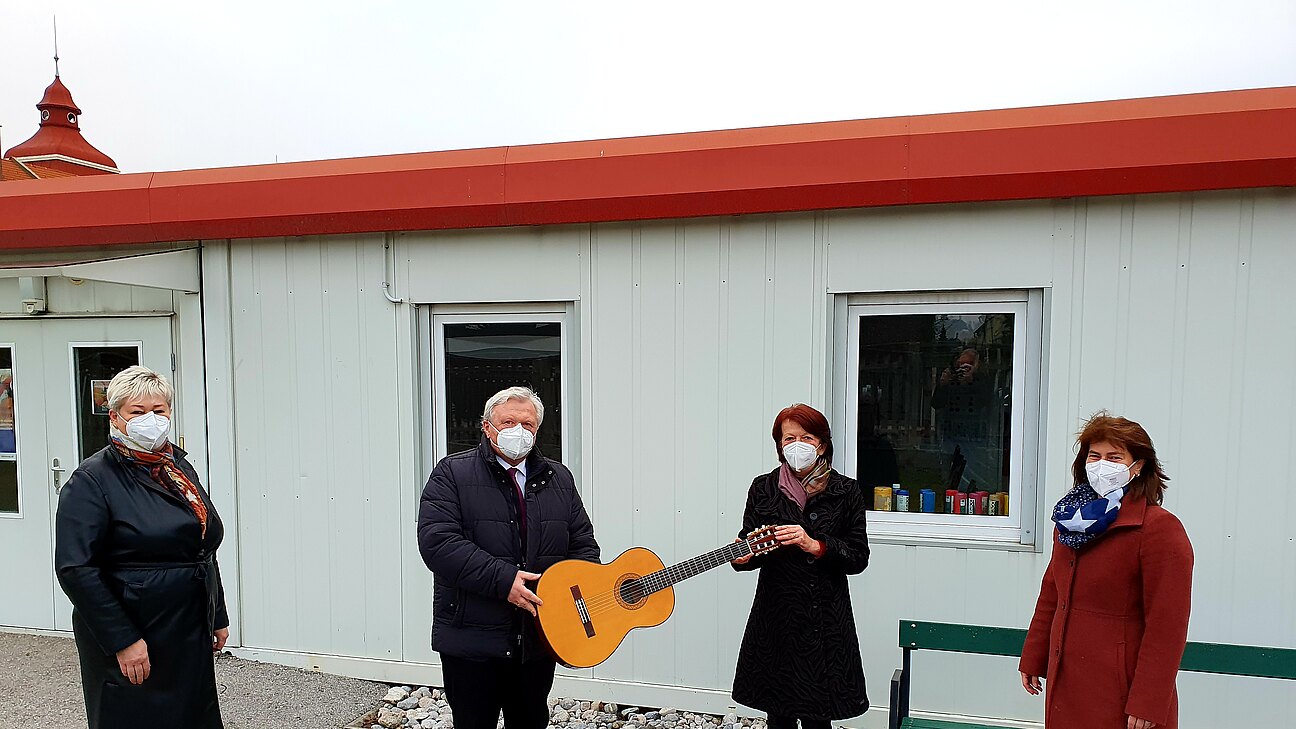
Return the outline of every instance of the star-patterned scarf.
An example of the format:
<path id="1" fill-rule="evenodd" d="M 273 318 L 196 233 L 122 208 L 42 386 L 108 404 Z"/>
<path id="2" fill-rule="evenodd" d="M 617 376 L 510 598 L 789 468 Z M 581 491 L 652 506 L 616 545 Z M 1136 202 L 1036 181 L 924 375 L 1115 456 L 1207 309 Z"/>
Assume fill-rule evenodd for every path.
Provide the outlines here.
<path id="1" fill-rule="evenodd" d="M 1055 523 L 1062 544 L 1077 550 L 1101 536 L 1117 519 L 1123 497 L 1129 486 L 1116 489 L 1103 498 L 1087 482 L 1075 485 L 1054 507 L 1052 518 Z"/>
<path id="2" fill-rule="evenodd" d="M 131 448 L 114 433 L 110 433 L 112 445 L 128 461 L 142 465 L 148 470 L 152 480 L 186 502 L 198 520 L 201 526 L 201 534 L 204 539 L 207 526 L 207 508 L 196 485 L 189 479 L 175 461 L 174 454 L 171 444 L 167 443 L 157 452 L 140 451 Z"/>

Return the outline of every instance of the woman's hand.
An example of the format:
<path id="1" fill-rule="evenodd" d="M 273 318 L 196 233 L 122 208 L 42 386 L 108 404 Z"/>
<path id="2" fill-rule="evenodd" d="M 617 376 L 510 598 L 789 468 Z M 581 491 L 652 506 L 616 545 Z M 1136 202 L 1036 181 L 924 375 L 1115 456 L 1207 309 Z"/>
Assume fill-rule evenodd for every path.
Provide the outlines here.
<path id="1" fill-rule="evenodd" d="M 140 685 L 149 677 L 151 669 L 146 642 L 142 639 L 117 652 L 116 656 L 122 674 L 134 685 Z"/>
<path id="2" fill-rule="evenodd" d="M 1132 716 L 1127 716 L 1127 729 L 1153 729 L 1155 726 L 1154 722 Z"/>
<path id="3" fill-rule="evenodd" d="M 744 556 L 736 558 L 732 560 L 732 564 L 741 565 L 747 564 L 752 558 L 754 554 L 750 553 Z M 734 543 L 744 541 L 740 538 L 735 538 Z"/>
<path id="4" fill-rule="evenodd" d="M 810 537 L 800 525 L 782 525 L 775 528 L 775 537 L 781 546 L 795 546 L 816 557 L 822 554 L 824 547 L 819 541 Z"/>
<path id="5" fill-rule="evenodd" d="M 1040 676 L 1031 676 L 1023 672 L 1019 672 L 1021 677 L 1022 686 L 1030 695 L 1037 695 L 1043 690 Z"/>
<path id="6" fill-rule="evenodd" d="M 220 652 L 224 648 L 229 636 L 229 632 L 228 628 L 222 628 L 214 631 L 213 636 L 213 652 Z"/>

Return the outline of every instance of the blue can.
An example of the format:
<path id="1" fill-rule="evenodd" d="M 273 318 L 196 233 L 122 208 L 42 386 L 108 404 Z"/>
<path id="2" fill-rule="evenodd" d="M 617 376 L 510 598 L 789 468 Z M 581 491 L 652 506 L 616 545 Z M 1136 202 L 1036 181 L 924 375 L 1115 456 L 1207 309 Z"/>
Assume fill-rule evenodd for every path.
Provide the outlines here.
<path id="1" fill-rule="evenodd" d="M 921 511 L 925 513 L 934 513 L 935 501 L 935 492 L 931 489 L 922 489 L 920 493 Z"/>

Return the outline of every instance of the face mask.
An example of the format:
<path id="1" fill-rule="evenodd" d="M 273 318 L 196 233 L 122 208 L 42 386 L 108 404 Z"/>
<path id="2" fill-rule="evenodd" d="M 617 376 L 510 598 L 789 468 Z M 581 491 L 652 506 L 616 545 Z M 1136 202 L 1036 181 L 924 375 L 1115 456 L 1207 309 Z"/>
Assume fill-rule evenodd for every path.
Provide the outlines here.
<path id="1" fill-rule="evenodd" d="M 524 457 L 532 450 L 535 440 L 535 435 L 519 424 L 505 429 L 500 430 L 488 422 L 498 433 L 496 444 L 502 453 L 508 458 L 517 460 Z"/>
<path id="2" fill-rule="evenodd" d="M 1131 479 L 1129 468 L 1123 464 L 1102 460 L 1087 463 L 1085 467 L 1087 477 L 1089 484 L 1093 490 L 1103 497 L 1127 485 Z"/>
<path id="3" fill-rule="evenodd" d="M 126 423 L 126 432 L 121 438 L 138 451 L 158 451 L 167 441 L 170 429 L 170 420 L 165 416 L 150 412 L 136 417 Z M 117 434 L 121 435 L 120 429 Z"/>
<path id="4" fill-rule="evenodd" d="M 818 457 L 817 449 L 808 443 L 797 441 L 784 446 L 782 452 L 789 466 L 795 471 L 802 471 L 815 462 Z"/>

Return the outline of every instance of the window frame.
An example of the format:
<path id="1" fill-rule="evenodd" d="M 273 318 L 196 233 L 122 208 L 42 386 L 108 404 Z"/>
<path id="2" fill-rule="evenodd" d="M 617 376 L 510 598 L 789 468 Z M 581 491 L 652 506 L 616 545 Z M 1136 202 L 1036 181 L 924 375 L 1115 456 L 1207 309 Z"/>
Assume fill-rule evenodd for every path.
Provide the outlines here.
<path id="1" fill-rule="evenodd" d="M 119 341 L 68 341 L 68 367 L 65 385 L 70 386 L 71 420 L 74 430 L 74 452 L 78 459 L 73 469 L 82 462 L 80 456 L 84 448 L 82 437 L 82 412 L 78 401 L 77 376 L 77 349 L 120 347 L 121 348 L 134 348 L 137 364 L 144 362 L 144 340 L 121 340 Z M 173 392 L 171 415 L 172 430 L 171 435 L 178 440 L 180 436 L 176 424 L 178 420 L 176 404 L 177 398 Z M 173 386 L 174 391 L 174 373 L 166 373 Z"/>
<path id="2" fill-rule="evenodd" d="M 23 519 L 25 513 L 21 473 L 20 468 L 21 463 L 20 456 L 22 450 L 18 411 L 20 407 L 15 396 L 14 401 L 13 425 L 14 435 L 14 452 L 11 456 L 7 454 L 0 454 L 0 460 L 14 463 L 17 487 L 17 511 L 10 512 L 0 511 L 0 519 Z M 19 389 L 18 348 L 16 342 L 10 341 L 0 342 L 0 349 L 8 349 L 10 356 L 11 386 L 15 394 Z"/>
<path id="3" fill-rule="evenodd" d="M 855 294 L 837 297 L 835 320 L 843 333 L 834 338 L 840 350 L 837 360 L 842 386 L 836 390 L 836 412 L 842 425 L 843 444 L 836 449 L 835 465 L 841 474 L 856 476 L 858 423 L 860 319 L 870 315 L 1006 313 L 1014 314 L 1013 370 L 1009 444 L 1008 516 L 964 515 L 869 511 L 870 538 L 907 544 L 916 543 L 1033 547 L 1036 542 L 1038 488 L 1042 445 L 1044 291 L 1020 290 Z"/>
<path id="4" fill-rule="evenodd" d="M 572 311 L 562 301 L 529 305 L 420 306 L 420 355 L 419 376 L 424 388 L 431 386 L 420 399 L 422 404 L 423 451 L 424 471 L 429 472 L 434 465 L 447 455 L 446 448 L 448 437 L 443 405 L 446 401 L 445 358 L 445 324 L 462 324 L 555 323 L 559 325 L 560 387 L 560 408 L 564 416 L 560 439 L 565 463 L 573 460 L 571 448 L 577 442 L 573 435 L 575 419 L 566 415 L 571 412 L 573 372 L 571 354 L 573 350 L 572 331 Z"/>

